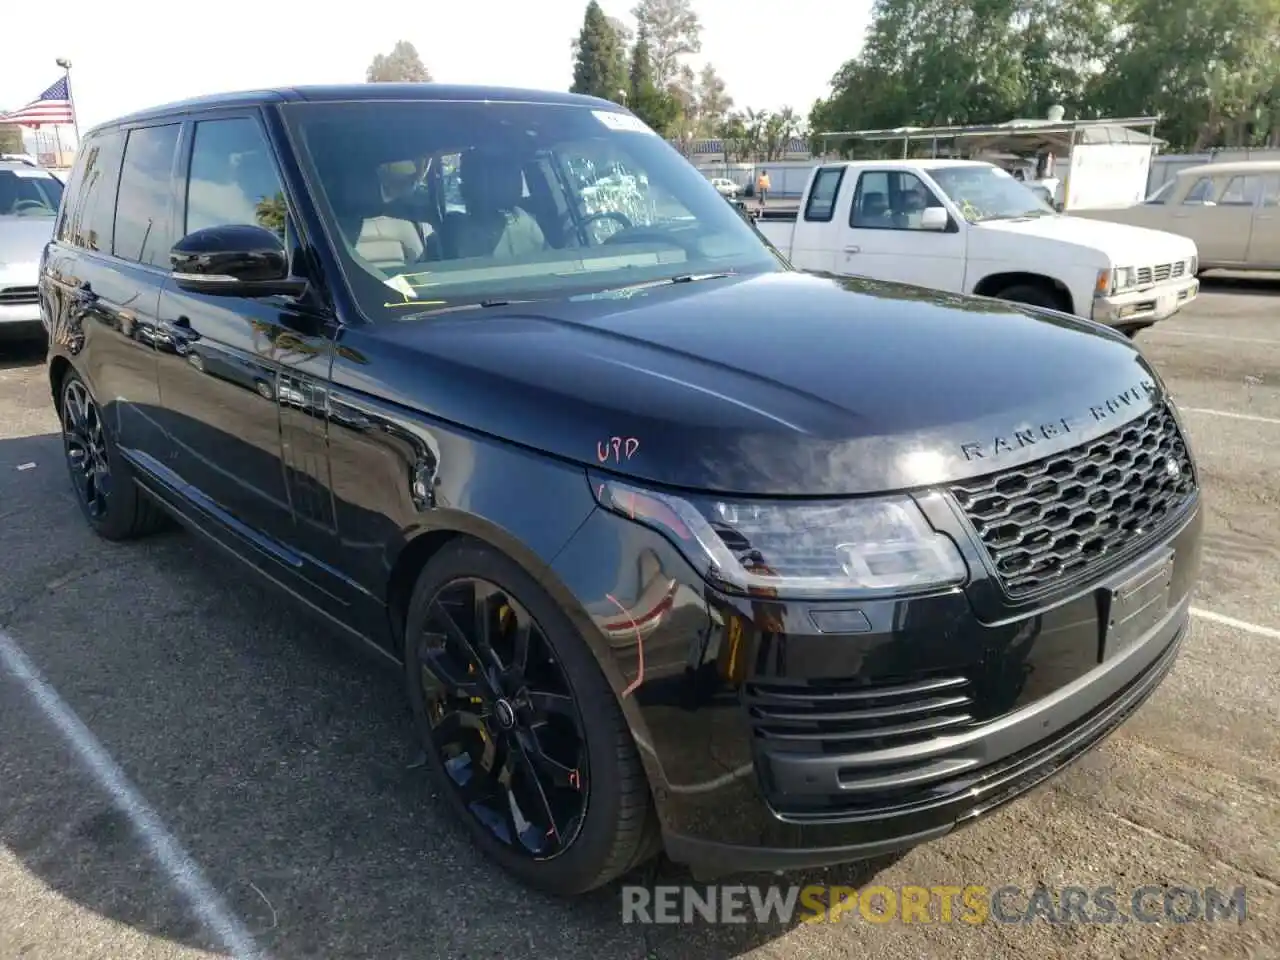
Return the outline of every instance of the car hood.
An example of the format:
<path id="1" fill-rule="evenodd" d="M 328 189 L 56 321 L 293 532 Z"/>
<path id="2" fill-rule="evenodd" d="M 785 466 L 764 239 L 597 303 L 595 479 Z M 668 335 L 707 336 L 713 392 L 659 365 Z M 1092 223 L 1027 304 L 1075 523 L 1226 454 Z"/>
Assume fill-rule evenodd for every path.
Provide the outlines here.
<path id="1" fill-rule="evenodd" d="M 1170 262 L 1198 255 L 1195 243 L 1188 238 L 1162 231 L 1086 217 L 1061 215 L 1041 217 L 1027 220 L 986 221 L 978 225 L 982 230 L 1005 234 L 1020 238 L 1036 238 L 1059 242 L 1075 248 L 1077 264 L 1101 267 L 1128 266 Z"/>
<path id="2" fill-rule="evenodd" d="M 30 266 L 33 276 L 38 266 L 44 246 L 51 238 L 56 217 L 25 217 L 3 216 L 0 220 L 0 269 L 10 273 L 16 268 Z"/>
<path id="3" fill-rule="evenodd" d="M 361 362 L 335 364 L 335 386 L 360 390 L 441 419 L 570 461 L 655 484 L 706 491 L 768 495 L 842 495 L 914 488 L 991 472 L 1084 442 L 1149 408 L 1162 393 L 1158 378 L 1130 342 L 1096 323 L 1028 307 L 874 281 L 779 273 L 457 313 L 377 325 Z"/>

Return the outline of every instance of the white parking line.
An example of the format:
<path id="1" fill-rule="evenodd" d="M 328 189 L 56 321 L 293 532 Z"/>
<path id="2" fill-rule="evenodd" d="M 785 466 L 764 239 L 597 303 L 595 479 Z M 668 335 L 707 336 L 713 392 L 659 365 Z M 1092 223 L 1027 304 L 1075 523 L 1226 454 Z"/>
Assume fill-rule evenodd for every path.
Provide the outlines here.
<path id="1" fill-rule="evenodd" d="M 1178 410 L 1182 412 L 1236 419 L 1245 421 L 1275 424 L 1280 425 L 1280 418 L 1276 418 L 1203 408 L 1187 407 L 1179 405 Z"/>
<path id="2" fill-rule="evenodd" d="M 1192 607 L 1190 611 L 1192 615 L 1215 623 L 1271 639 L 1280 640 L 1280 630 L 1251 623 L 1210 611 Z"/>
<path id="3" fill-rule="evenodd" d="M 1280 346 L 1280 340 L 1276 339 L 1236 337 L 1229 335 L 1168 329 L 1157 326 L 1150 332 L 1191 338 L 1219 340 L 1230 342 L 1273 345 Z"/>
<path id="4" fill-rule="evenodd" d="M 235 960 L 256 960 L 265 956 L 250 934 L 228 909 L 196 863 L 164 825 L 159 816 L 129 781 L 126 774 L 82 721 L 40 674 L 16 641 L 0 629 L 0 665 L 23 685 L 38 707 L 63 735 L 90 773 L 121 813 L 126 816 L 155 859 L 187 901 L 195 914 Z"/>

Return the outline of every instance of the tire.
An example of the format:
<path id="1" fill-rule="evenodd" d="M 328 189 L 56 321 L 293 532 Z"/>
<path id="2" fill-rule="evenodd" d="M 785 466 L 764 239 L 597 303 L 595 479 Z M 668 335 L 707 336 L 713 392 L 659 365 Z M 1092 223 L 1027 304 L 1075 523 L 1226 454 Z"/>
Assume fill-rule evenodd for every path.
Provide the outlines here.
<path id="1" fill-rule="evenodd" d="M 137 485 L 131 468 L 117 448 L 109 427 L 87 386 L 75 371 L 69 371 L 60 383 L 58 409 L 62 430 L 64 453 L 77 502 L 90 527 L 102 538 L 113 541 L 135 539 L 157 531 L 166 525 L 167 518 L 160 507 Z M 109 482 L 103 484 L 101 496 L 95 496 L 92 502 L 84 495 L 85 488 L 77 481 L 77 473 L 84 473 L 77 466 L 73 455 L 74 433 L 69 427 L 68 405 L 87 400 L 91 410 L 90 416 L 96 418 L 100 432 L 102 453 L 99 458 L 106 465 Z"/>
<path id="2" fill-rule="evenodd" d="M 1018 284 L 1004 289 L 996 294 L 996 298 L 1008 301 L 1046 308 L 1068 313 L 1070 312 L 1063 300 L 1057 293 L 1044 287 L 1031 284 Z"/>
<path id="3" fill-rule="evenodd" d="M 563 610 L 520 566 L 496 550 L 473 540 L 448 545 L 429 560 L 418 576 L 409 605 L 404 640 L 405 681 L 415 726 L 426 755 L 426 766 L 456 816 L 466 824 L 474 840 L 484 853 L 529 886 L 557 896 L 570 896 L 594 889 L 633 869 L 660 849 L 656 817 L 646 776 L 633 739 L 615 695 L 585 641 Z M 576 835 L 569 845 L 549 859 L 535 859 L 511 842 L 504 842 L 469 809 L 445 764 L 443 753 L 435 744 L 422 681 L 423 658 L 420 642 L 432 602 L 443 588 L 465 578 L 478 578 L 501 589 L 533 618 L 566 680 L 580 717 L 587 762 L 585 804 Z"/>

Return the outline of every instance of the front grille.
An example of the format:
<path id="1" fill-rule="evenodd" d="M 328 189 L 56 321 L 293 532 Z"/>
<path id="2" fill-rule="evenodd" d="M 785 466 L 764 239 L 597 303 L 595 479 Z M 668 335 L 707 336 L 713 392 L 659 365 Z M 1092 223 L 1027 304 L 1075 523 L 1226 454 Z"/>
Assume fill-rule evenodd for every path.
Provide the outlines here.
<path id="1" fill-rule="evenodd" d="M 815 754 L 863 752 L 917 743 L 971 722 L 974 699 L 971 683 L 965 676 L 936 676 L 913 680 L 869 682 L 853 680 L 814 681 L 807 684 L 751 683 L 746 690 L 747 707 L 755 735 L 774 751 Z"/>
<path id="2" fill-rule="evenodd" d="M 1195 478 L 1188 452 L 1170 411 L 1162 406 L 1088 443 L 1042 460 L 953 486 L 951 490 L 988 551 L 1006 593 L 1012 597 L 1028 595 L 1088 571 L 1093 564 L 1156 533 L 1168 517 L 1177 512 L 1195 490 Z"/>
<path id="3" fill-rule="evenodd" d="M 1142 286 L 1164 282 L 1184 276 L 1186 269 L 1186 261 L 1176 261 L 1178 262 L 1160 264 L 1136 268 L 1136 282 L 1138 286 Z"/>
<path id="4" fill-rule="evenodd" d="M 34 286 L 9 287 L 0 291 L 0 305 L 17 305 L 38 303 L 38 288 Z"/>

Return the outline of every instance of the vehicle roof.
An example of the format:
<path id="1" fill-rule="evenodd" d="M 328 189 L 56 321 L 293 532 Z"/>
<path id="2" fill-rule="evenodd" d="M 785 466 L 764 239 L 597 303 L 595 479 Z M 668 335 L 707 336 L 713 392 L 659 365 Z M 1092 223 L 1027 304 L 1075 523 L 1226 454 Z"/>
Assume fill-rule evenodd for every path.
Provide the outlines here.
<path id="1" fill-rule="evenodd" d="M 1270 160 L 1241 160 L 1206 163 L 1184 168 L 1176 172 L 1177 177 L 1209 175 L 1280 172 L 1280 158 Z"/>
<path id="2" fill-rule="evenodd" d="M 995 166 L 986 161 L 962 159 L 922 158 L 910 159 L 870 160 L 844 161 L 844 166 L 874 166 L 892 169 L 922 167 L 920 166 L 934 167 Z"/>
<path id="3" fill-rule="evenodd" d="M 431 83 L 370 83 L 335 85 L 310 85 L 220 93 L 157 105 L 99 124 L 90 133 L 122 124 L 221 107 L 246 107 L 297 102 L 406 101 L 514 102 L 605 107 L 618 112 L 624 109 L 613 102 L 586 95 L 519 88 Z"/>

